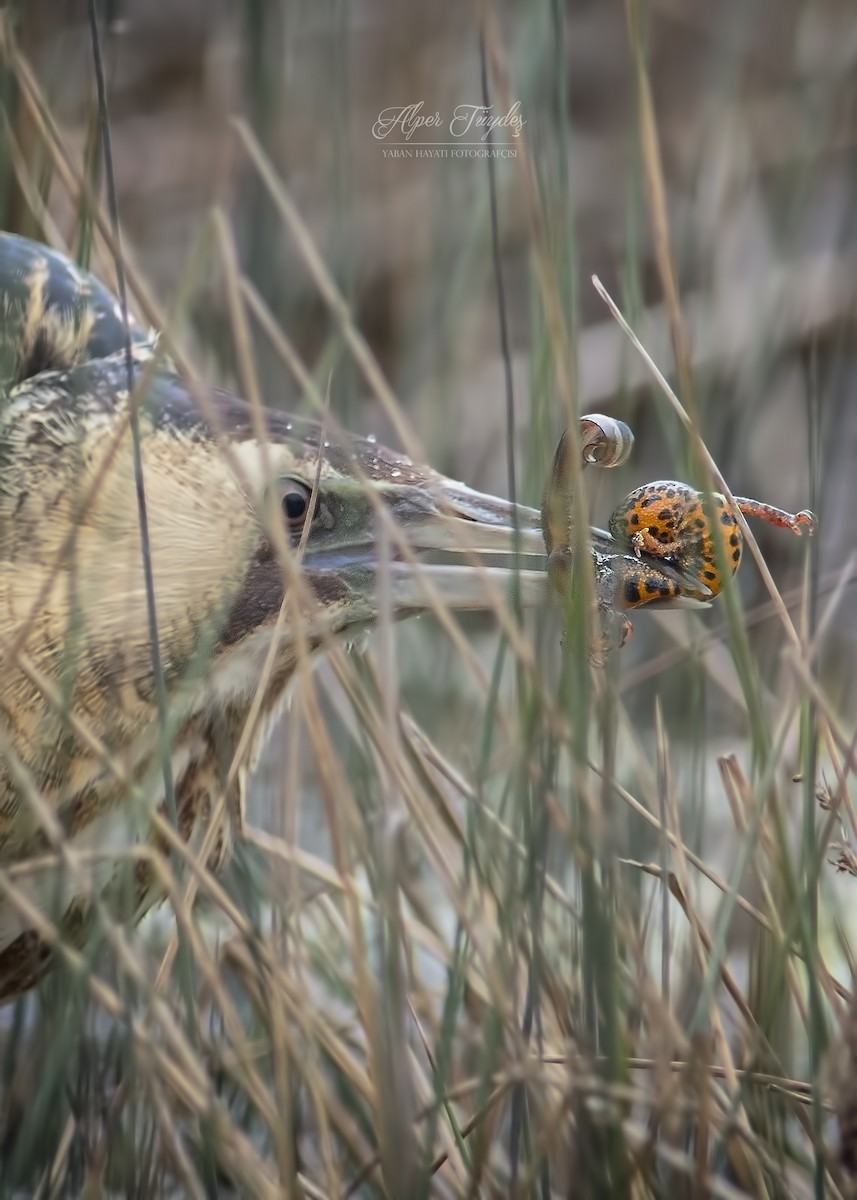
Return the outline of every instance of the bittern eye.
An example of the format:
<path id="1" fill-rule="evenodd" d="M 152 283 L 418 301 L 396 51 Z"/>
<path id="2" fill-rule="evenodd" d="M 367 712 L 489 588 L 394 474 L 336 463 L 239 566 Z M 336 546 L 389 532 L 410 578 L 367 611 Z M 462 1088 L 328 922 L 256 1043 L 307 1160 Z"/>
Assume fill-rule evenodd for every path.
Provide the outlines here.
<path id="1" fill-rule="evenodd" d="M 290 528 L 300 528 L 304 523 L 308 511 L 311 494 L 310 489 L 301 484 L 291 480 L 286 484 L 282 499 L 282 509 Z"/>

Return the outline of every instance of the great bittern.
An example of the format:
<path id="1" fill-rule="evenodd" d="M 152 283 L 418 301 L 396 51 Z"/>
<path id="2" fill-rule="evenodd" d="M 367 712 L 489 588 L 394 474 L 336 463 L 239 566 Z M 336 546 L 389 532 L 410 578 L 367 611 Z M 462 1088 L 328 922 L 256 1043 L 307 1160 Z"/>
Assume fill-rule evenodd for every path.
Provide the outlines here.
<path id="1" fill-rule="evenodd" d="M 0 864 L 0 998 L 28 988 L 45 970 L 52 954 L 35 917 L 46 916 L 72 944 L 83 940 L 95 898 L 117 888 L 120 869 L 109 850 L 151 838 L 151 813 L 164 807 L 156 696 L 137 504 L 132 472 L 123 326 L 114 296 L 60 255 L 12 235 L 0 236 Z M 180 834 L 198 851 L 216 809 L 224 815 L 209 841 L 208 866 L 217 867 L 242 826 L 244 771 L 252 766 L 296 668 L 301 645 L 312 651 L 370 626 L 379 613 L 379 542 L 388 548 L 383 567 L 384 601 L 396 617 L 424 611 L 437 595 L 450 609 L 485 608 L 510 572 L 476 566 L 471 556 L 455 565 L 416 564 L 409 551 L 511 552 L 515 525 L 523 553 L 543 553 L 540 512 L 474 491 L 367 439 L 326 440 L 318 424 L 252 406 L 221 390 L 195 396 L 139 329 L 134 331 L 149 529 L 168 708 L 169 750 Z M 595 539 L 596 572 L 604 587 L 613 588 L 610 563 L 627 556 L 600 534 Z M 134 907 L 139 916 L 158 895 L 152 870 L 138 863 L 134 877 Z M 524 603 L 542 599 L 544 572 L 523 570 L 517 576 Z M 84 851 L 76 870 L 58 869 L 59 846 Z M 244 736 L 255 699 L 253 736 Z M 145 797 L 143 805 L 128 801 L 133 789 Z"/>

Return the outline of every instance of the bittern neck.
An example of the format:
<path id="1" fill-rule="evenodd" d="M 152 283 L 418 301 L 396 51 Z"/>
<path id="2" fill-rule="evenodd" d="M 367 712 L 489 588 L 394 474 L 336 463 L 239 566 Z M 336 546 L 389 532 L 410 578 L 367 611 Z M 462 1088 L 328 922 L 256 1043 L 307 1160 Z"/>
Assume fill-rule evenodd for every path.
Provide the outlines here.
<path id="1" fill-rule="evenodd" d="M 128 433 L 115 442 L 116 421 L 64 455 L 32 453 L 14 456 L 14 470 L 5 472 L 0 497 L 0 555 L 18 565 L 11 582 L 22 601 L 35 581 L 59 559 L 63 564 L 52 594 L 52 611 L 60 632 L 64 625 L 82 621 L 87 651 L 108 653 L 119 646 L 132 655 L 149 642 L 140 528 Z M 225 464 L 209 448 L 157 431 L 144 440 L 147 511 L 162 649 L 170 667 L 183 662 L 207 615 L 216 614 L 240 579 L 254 549 L 254 519 L 244 495 Z"/>
<path id="2" fill-rule="evenodd" d="M 0 709 L 13 715 L 17 747 L 41 786 L 61 778 L 64 789 L 75 790 L 67 740 L 57 735 L 63 724 L 33 677 L 39 673 L 57 686 L 69 679 L 74 710 L 113 748 L 128 746 L 152 721 L 154 701 L 150 631 L 129 436 L 121 433 L 122 416 L 88 432 L 84 446 L 76 443 L 80 430 L 69 430 L 67 453 L 56 454 L 56 440 L 65 433 L 61 422 L 19 430 L 0 483 L 0 559 L 14 565 L 0 572 L 0 657 L 22 636 L 27 666 L 6 661 L 0 674 Z M 238 483 L 213 447 L 152 430 L 144 440 L 144 469 L 161 654 L 168 683 L 181 681 L 181 702 L 190 713 L 202 701 L 193 694 L 204 687 L 213 647 L 260 539 L 257 521 Z M 59 742 L 65 740 L 65 763 L 60 760 Z"/>

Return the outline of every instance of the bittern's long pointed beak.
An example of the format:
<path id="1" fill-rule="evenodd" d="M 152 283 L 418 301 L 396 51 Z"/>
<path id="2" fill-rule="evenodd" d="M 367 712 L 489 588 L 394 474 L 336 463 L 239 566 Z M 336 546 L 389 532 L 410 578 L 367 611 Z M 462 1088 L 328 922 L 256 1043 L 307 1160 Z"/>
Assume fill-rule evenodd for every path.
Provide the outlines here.
<path id="1" fill-rule="evenodd" d="M 422 555 L 435 552 L 460 559 L 456 562 L 427 562 L 422 556 L 418 563 L 393 562 L 390 576 L 397 605 L 421 607 L 432 588 L 447 607 L 461 610 L 493 608 L 499 597 L 507 597 L 513 587 L 522 605 L 533 607 L 542 604 L 546 597 L 545 550 L 538 510 L 471 489 L 464 484 L 438 478 L 425 494 L 426 504 L 424 514 L 408 514 L 403 525 L 409 546 Z M 412 498 L 404 498 L 403 507 L 412 510 Z M 391 504 L 395 520 L 397 503 Z"/>
<path id="2" fill-rule="evenodd" d="M 302 569 L 315 579 L 335 577 L 368 599 L 388 586 L 388 600 L 399 615 L 442 605 L 454 610 L 481 610 L 495 608 L 515 585 L 521 603 L 531 607 L 541 605 L 547 596 L 545 553 L 538 510 L 477 491 L 432 472 L 418 482 L 397 485 L 387 481 L 372 485 L 374 511 L 363 520 L 350 521 L 346 536 L 309 536 Z M 348 507 L 357 511 L 361 506 L 352 491 Z"/>
<path id="3" fill-rule="evenodd" d="M 469 551 L 545 557 L 545 548 L 541 527 L 541 518 L 538 510 L 474 490 L 461 483 L 444 480 L 432 488 L 432 505 L 424 520 L 411 523 L 408 534 L 412 544 L 424 550 Z"/>
<path id="4" fill-rule="evenodd" d="M 351 582 L 367 597 L 370 588 L 361 585 L 371 576 L 376 588 L 387 582 L 391 607 L 401 614 L 442 605 L 454 610 L 482 610 L 494 608 L 515 590 L 519 602 L 528 608 L 542 605 L 548 594 L 545 547 L 539 510 L 478 491 L 428 470 L 417 481 L 394 483 L 388 479 L 373 485 L 375 496 L 374 519 L 350 529 L 347 539 L 310 538 L 303 566 L 310 573 L 320 572 Z M 603 555 L 623 553 L 603 530 L 592 529 L 593 543 Z"/>

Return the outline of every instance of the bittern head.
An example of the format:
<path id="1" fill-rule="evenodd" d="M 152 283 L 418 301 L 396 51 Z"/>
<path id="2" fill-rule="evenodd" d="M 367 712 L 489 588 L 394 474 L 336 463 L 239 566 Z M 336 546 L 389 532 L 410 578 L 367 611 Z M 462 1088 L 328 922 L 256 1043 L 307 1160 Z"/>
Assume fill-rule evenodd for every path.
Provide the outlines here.
<path id="1" fill-rule="evenodd" d="M 229 399 L 220 411 L 228 422 L 227 459 L 233 458 L 238 482 L 248 497 L 256 534 L 245 573 L 233 596 L 220 637 L 221 646 L 243 639 L 279 619 L 282 602 L 292 584 L 298 604 L 303 604 L 310 629 L 346 635 L 373 622 L 381 611 L 398 618 L 441 605 L 453 609 L 478 609 L 504 602 L 506 588 L 512 580 L 511 555 L 544 555 L 538 511 L 476 491 L 377 443 L 373 438 L 335 434 L 322 424 L 266 411 L 260 423 L 245 406 Z M 544 572 L 517 570 L 516 583 L 526 601 L 534 603 L 544 595 Z M 486 565 L 483 554 L 499 555 L 505 565 Z M 427 554 L 443 555 L 445 562 L 427 560 Z"/>
<path id="2" fill-rule="evenodd" d="M 147 348 L 134 349 L 139 386 L 145 487 L 161 646 L 167 678 L 186 714 L 254 694 L 274 637 L 278 643 L 275 678 L 284 681 L 302 646 L 316 651 L 331 637 L 351 637 L 372 624 L 384 609 L 394 618 L 433 608 L 470 609 L 503 605 L 510 552 L 544 555 L 539 511 L 479 493 L 373 441 L 334 432 L 332 421 L 320 423 L 254 407 L 225 392 L 209 389 L 195 395 L 168 365 L 158 365 Z M 131 719 L 129 685 L 143 705 L 152 698 L 149 625 L 142 574 L 140 526 L 131 462 L 125 365 L 121 354 L 32 379 L 11 392 L 0 417 L 0 535 L 6 560 L 17 565 L 2 581 L 8 598 L 0 626 L 6 644 L 15 639 L 44 576 L 63 564 L 38 608 L 40 629 L 51 628 L 49 640 L 30 640 L 33 658 L 51 656 L 62 642 L 66 668 L 71 661 L 85 708 L 122 727 L 120 741 L 146 721 L 144 710 Z M 534 603 L 544 595 L 544 571 L 522 570 L 514 574 L 523 602 Z M 508 566 L 486 565 L 483 553 L 506 555 Z M 447 561 L 426 561 L 426 552 L 441 554 Z M 178 685 L 190 673 L 194 685 Z"/>

